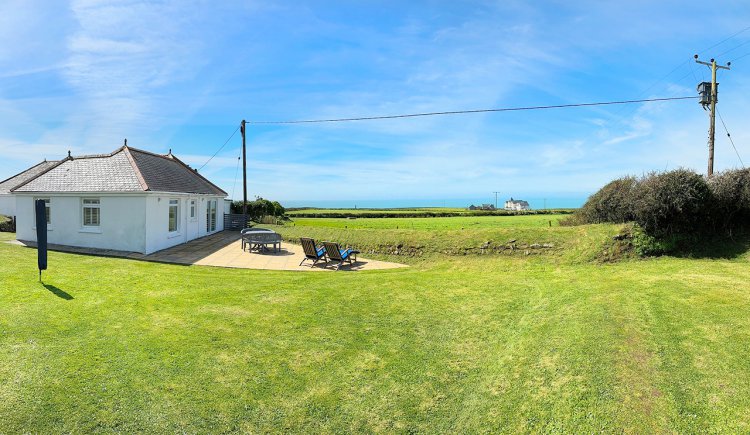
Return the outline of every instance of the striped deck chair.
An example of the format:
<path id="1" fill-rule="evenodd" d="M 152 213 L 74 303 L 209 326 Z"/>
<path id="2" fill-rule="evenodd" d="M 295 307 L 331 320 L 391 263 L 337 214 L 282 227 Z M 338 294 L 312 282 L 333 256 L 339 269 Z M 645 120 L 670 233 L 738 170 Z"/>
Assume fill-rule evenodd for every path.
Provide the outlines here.
<path id="1" fill-rule="evenodd" d="M 340 248 L 339 244 L 332 242 L 323 242 L 326 254 L 329 260 L 336 263 L 336 270 L 338 270 L 344 262 L 348 262 L 351 266 L 356 260 L 357 262 L 356 255 L 360 252 L 349 248 L 345 249 Z"/>
<path id="2" fill-rule="evenodd" d="M 301 266 L 305 261 L 310 260 L 312 261 L 311 268 L 319 261 L 324 260 L 326 264 L 329 262 L 327 261 L 324 247 L 317 247 L 314 240 L 310 238 L 300 238 L 301 245 L 302 245 L 305 256 L 299 265 Z"/>

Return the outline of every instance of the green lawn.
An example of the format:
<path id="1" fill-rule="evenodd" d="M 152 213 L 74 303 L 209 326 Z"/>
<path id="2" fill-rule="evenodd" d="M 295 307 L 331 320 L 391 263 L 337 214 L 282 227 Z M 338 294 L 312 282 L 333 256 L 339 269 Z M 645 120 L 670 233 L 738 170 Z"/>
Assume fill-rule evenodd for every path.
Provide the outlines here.
<path id="1" fill-rule="evenodd" d="M 176 266 L 51 252 L 43 285 L 37 282 L 36 251 L 0 242 L 0 433 L 121 431 L 182 432 L 523 432 L 713 432 L 740 433 L 750 431 L 750 267 L 747 253 L 729 260 L 662 258 L 603 265 L 571 260 L 566 256 L 432 255 L 405 269 L 352 273 L 276 272 Z M 566 247 L 586 233 L 593 242 L 612 232 L 612 228 L 595 226 L 557 235 Z"/>

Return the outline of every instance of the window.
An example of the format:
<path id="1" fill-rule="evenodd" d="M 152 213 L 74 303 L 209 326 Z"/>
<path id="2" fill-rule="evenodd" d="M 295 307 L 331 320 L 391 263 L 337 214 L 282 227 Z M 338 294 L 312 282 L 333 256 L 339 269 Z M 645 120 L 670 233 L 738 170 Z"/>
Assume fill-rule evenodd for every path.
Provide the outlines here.
<path id="1" fill-rule="evenodd" d="M 84 198 L 82 201 L 82 225 L 85 227 L 100 227 L 100 200 L 97 198 Z"/>
<path id="2" fill-rule="evenodd" d="M 208 200 L 206 209 L 207 213 L 206 227 L 207 232 L 211 232 L 216 230 L 217 206 L 217 200 Z"/>
<path id="3" fill-rule="evenodd" d="M 192 199 L 191 201 L 190 199 L 190 216 L 191 220 L 195 220 L 196 218 L 196 200 Z"/>
<path id="4" fill-rule="evenodd" d="M 177 232 L 179 229 L 179 200 L 175 199 L 169 199 L 169 232 Z"/>
<path id="5" fill-rule="evenodd" d="M 34 198 L 34 211 L 36 206 L 36 204 L 35 206 L 37 200 L 43 200 L 45 203 L 45 207 L 46 221 L 48 225 L 51 224 L 51 214 L 50 199 L 48 198 Z"/>

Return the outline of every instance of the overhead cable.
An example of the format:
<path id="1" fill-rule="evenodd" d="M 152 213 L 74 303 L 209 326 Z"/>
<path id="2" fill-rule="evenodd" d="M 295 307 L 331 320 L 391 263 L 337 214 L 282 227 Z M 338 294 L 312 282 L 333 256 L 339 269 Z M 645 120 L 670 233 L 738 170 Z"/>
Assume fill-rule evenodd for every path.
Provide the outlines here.
<path id="1" fill-rule="evenodd" d="M 614 101 L 570 104 L 538 106 L 517 107 L 503 108 L 479 109 L 433 112 L 393 115 L 358 117 L 320 119 L 298 120 L 247 121 L 248 124 L 290 124 L 323 123 L 378 120 L 449 115 L 521 111 L 553 109 L 580 107 L 587 107 L 609 105 L 671 101 L 676 100 L 696 99 L 698 96 L 687 96 L 683 97 L 675 97 Z"/>
<path id="2" fill-rule="evenodd" d="M 206 166 L 226 145 L 232 138 L 237 132 L 240 128 L 239 124 L 236 129 L 218 150 L 200 167 L 197 169 L 199 170 Z"/>

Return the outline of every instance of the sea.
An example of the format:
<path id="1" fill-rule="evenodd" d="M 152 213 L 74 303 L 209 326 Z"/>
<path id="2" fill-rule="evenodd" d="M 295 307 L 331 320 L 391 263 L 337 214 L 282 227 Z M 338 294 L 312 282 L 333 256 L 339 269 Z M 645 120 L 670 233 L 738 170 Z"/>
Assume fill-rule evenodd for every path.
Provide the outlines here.
<path id="1" fill-rule="evenodd" d="M 285 208 L 309 208 L 348 209 L 362 208 L 371 209 L 418 208 L 466 208 L 472 205 L 490 204 L 495 205 L 495 198 L 490 198 L 426 199 L 359 199 L 337 200 L 290 200 L 280 201 Z M 527 201 L 532 209 L 580 208 L 587 200 L 587 196 L 570 196 L 572 197 L 528 198 L 524 197 L 514 198 Z M 502 208 L 507 198 L 498 198 L 497 207 Z"/>

